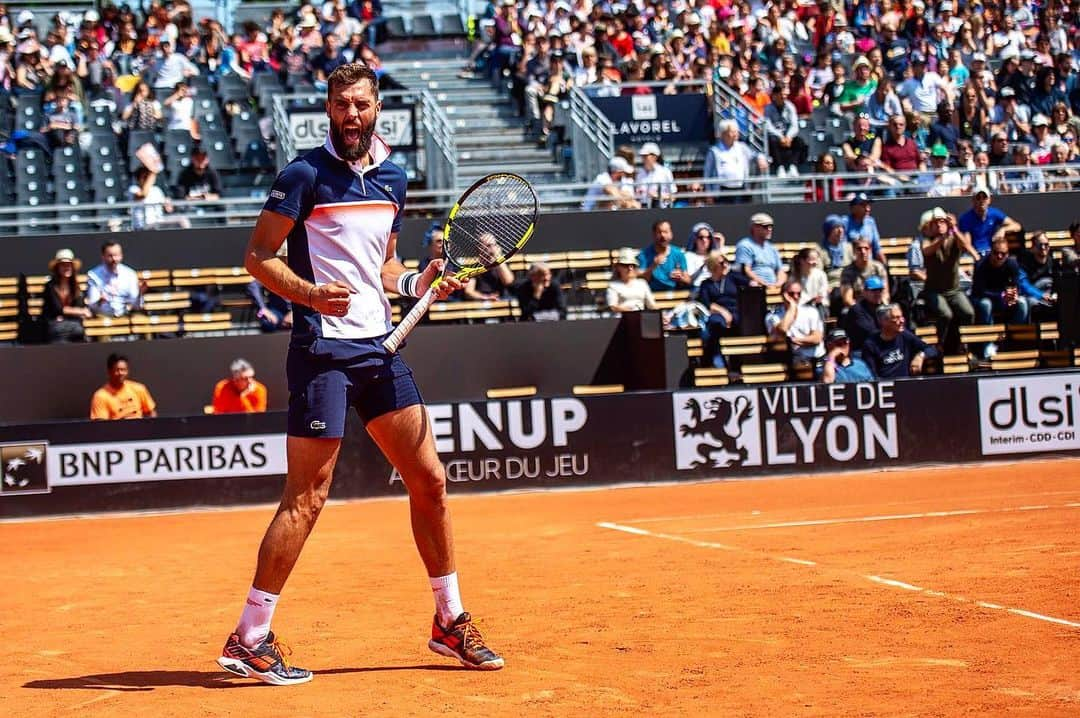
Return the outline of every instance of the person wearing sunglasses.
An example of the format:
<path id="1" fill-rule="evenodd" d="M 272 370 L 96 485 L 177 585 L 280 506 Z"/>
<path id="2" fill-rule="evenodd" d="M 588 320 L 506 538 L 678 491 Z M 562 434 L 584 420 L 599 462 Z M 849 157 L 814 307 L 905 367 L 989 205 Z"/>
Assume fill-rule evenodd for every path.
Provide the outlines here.
<path id="1" fill-rule="evenodd" d="M 1032 284 L 1016 259 L 1009 255 L 1008 241 L 1000 231 L 992 241 L 989 253 L 975 265 L 970 295 L 976 314 L 976 322 L 982 324 L 992 324 L 996 316 L 1011 324 L 1024 324 L 1029 321 L 1031 301 L 1053 302 L 1053 296 L 1048 292 L 1043 292 Z M 988 359 L 997 348 L 990 345 L 986 354 Z"/>
<path id="2" fill-rule="evenodd" d="M 1057 262 L 1054 257 L 1046 232 L 1040 231 L 1033 234 L 1028 249 L 1021 251 L 1018 258 L 1020 266 L 1033 286 L 1045 295 L 1054 296 L 1054 277 L 1060 270 Z M 1031 303 L 1031 315 L 1032 321 L 1050 321 L 1054 319 L 1054 313 L 1045 301 L 1035 299 Z"/>
<path id="3" fill-rule="evenodd" d="M 817 364 L 825 354 L 824 339 L 824 325 L 819 312 L 810 305 L 801 303 L 803 287 L 797 280 L 789 280 L 783 286 L 781 292 L 783 303 L 772 310 L 766 317 L 766 328 L 770 336 L 777 339 L 786 339 L 790 345 L 793 362 Z"/>

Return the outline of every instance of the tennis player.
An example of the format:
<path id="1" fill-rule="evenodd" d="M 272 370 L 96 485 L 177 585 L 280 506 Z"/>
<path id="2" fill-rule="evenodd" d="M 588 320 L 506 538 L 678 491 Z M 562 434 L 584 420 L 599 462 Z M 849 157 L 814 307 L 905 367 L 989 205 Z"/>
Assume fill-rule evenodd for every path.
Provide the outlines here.
<path id="1" fill-rule="evenodd" d="M 387 291 L 418 298 L 443 271 L 443 259 L 435 259 L 420 273 L 406 271 L 394 255 L 408 184 L 403 170 L 388 160 L 389 148 L 373 131 L 381 107 L 376 76 L 365 64 L 353 63 L 340 66 L 329 75 L 326 111 L 331 123 L 325 144 L 298 157 L 280 172 L 254 228 L 244 266 L 267 289 L 293 302 L 294 324 L 286 365 L 290 393 L 287 446 L 288 471 L 283 497 L 261 543 L 254 581 L 235 632 L 229 636 L 218 663 L 231 672 L 279 685 L 309 682 L 314 675 L 285 661 L 286 648 L 269 628 L 282 590 L 327 498 L 349 407 L 355 407 L 375 442 L 400 473 L 408 490 L 414 539 L 429 576 L 436 606 L 429 648 L 470 668 L 493 670 L 503 667 L 503 659 L 486 646 L 459 595 L 443 466 L 436 453 L 428 417 L 411 372 L 399 354 L 388 354 L 380 345 L 391 326 Z M 436 289 L 440 299 L 463 286 L 451 276 Z M 276 255 L 287 238 L 289 248 L 287 262 Z"/>

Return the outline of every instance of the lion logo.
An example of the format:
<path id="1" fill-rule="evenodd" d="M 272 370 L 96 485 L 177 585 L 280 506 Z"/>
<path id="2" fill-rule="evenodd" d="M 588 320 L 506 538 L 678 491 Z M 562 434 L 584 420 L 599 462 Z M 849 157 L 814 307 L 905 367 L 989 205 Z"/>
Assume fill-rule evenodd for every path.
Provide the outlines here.
<path id="1" fill-rule="evenodd" d="M 696 398 L 689 398 L 684 407 L 691 414 L 691 421 L 680 426 L 682 437 L 700 437 L 694 453 L 695 459 L 690 468 L 723 468 L 731 466 L 742 466 L 748 457 L 747 448 L 738 445 L 743 432 L 743 426 L 753 415 L 753 408 L 746 396 L 739 396 L 733 401 L 720 397 L 705 401 L 705 413 Z"/>

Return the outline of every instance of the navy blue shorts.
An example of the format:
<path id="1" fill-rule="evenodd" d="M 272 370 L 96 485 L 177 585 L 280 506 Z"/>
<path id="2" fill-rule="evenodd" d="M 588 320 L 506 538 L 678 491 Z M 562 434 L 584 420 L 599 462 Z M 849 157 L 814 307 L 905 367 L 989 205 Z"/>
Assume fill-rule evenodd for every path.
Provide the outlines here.
<path id="1" fill-rule="evenodd" d="M 288 435 L 301 437 L 338 438 L 343 436 L 348 406 L 354 406 L 365 424 L 381 415 L 423 402 L 411 371 L 399 354 L 388 354 L 381 345 L 382 337 L 365 340 L 337 340 L 317 339 L 310 347 L 290 345 L 286 367 L 289 392 Z"/>

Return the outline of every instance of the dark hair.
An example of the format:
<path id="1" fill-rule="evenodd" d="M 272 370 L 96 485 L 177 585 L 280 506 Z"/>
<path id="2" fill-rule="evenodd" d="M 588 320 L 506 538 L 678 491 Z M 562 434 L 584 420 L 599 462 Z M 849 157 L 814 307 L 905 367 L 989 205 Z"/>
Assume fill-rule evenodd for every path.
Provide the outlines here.
<path id="1" fill-rule="evenodd" d="M 1075 221 L 1069 225 L 1068 231 L 1073 234 L 1080 230 L 1080 221 Z"/>
<path id="2" fill-rule="evenodd" d="M 353 62 L 341 65 L 334 70 L 327 79 L 327 92 L 328 96 L 332 95 L 338 88 L 350 86 L 365 80 L 369 81 L 373 94 L 377 100 L 379 96 L 379 84 L 378 79 L 373 70 L 366 64 L 359 62 Z"/>
<path id="3" fill-rule="evenodd" d="M 107 369 L 111 371 L 119 362 L 129 363 L 127 356 L 117 353 L 111 353 L 107 359 Z"/>
<path id="4" fill-rule="evenodd" d="M 111 246 L 118 245 L 121 243 L 114 239 L 107 239 L 102 242 L 101 248 L 101 252 L 103 253 Z"/>
<path id="5" fill-rule="evenodd" d="M 670 224 L 670 221 L 667 219 L 659 219 L 654 221 L 651 228 L 654 234 L 659 227 L 664 224 Z"/>

